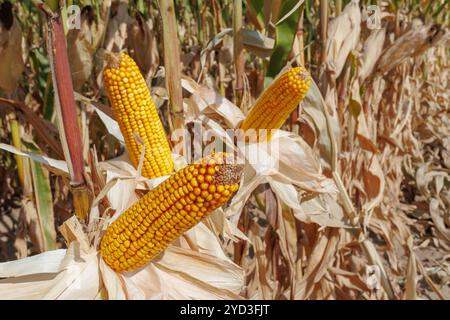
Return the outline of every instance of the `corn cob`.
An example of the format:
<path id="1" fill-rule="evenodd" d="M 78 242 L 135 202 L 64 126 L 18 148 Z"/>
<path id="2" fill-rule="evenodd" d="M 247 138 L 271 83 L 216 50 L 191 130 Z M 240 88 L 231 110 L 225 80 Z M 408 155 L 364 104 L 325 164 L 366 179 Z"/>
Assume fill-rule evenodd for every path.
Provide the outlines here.
<path id="1" fill-rule="evenodd" d="M 133 59 L 125 54 L 108 54 L 108 64 L 104 71 L 104 81 L 107 93 L 124 138 L 132 164 L 137 168 L 141 153 L 142 146 L 136 142 L 132 132 L 134 132 L 143 140 L 145 147 L 145 156 L 142 171 L 142 175 L 149 178 L 154 178 L 172 173 L 173 169 L 173 162 L 170 147 L 165 134 L 164 129 L 156 109 L 145 81 Z"/>
<path id="2" fill-rule="evenodd" d="M 229 164 L 226 154 L 219 153 L 178 171 L 158 186 L 150 191 L 128 209 L 115 221 L 108 227 L 101 243 L 101 254 L 106 263 L 117 272 L 134 270 L 144 265 L 164 250 L 164 248 L 181 234 L 195 225 L 204 217 L 225 203 L 238 188 L 238 184 L 242 167 L 238 165 Z"/>
<path id="3" fill-rule="evenodd" d="M 301 67 L 296 67 L 290 69 L 277 78 L 263 93 L 258 99 L 246 118 L 241 125 L 241 129 L 245 130 L 252 129 L 279 129 L 284 123 L 291 113 L 298 105 L 302 101 L 305 96 L 310 84 L 310 77 L 305 69 Z"/>

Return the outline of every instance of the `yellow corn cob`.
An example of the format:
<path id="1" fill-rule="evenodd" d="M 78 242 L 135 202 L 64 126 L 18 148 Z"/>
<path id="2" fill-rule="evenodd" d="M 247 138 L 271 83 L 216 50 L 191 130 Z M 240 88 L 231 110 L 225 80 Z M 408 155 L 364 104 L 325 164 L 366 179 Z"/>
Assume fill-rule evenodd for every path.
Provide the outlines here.
<path id="1" fill-rule="evenodd" d="M 238 165 L 229 164 L 226 154 L 220 153 L 178 171 L 158 186 L 150 191 L 128 209 L 115 221 L 108 227 L 101 243 L 101 254 L 105 262 L 116 271 L 129 271 L 141 267 L 164 250 L 167 245 L 183 233 L 195 225 L 203 218 L 217 208 L 224 204 L 238 188 L 238 184 L 242 167 Z"/>
<path id="2" fill-rule="evenodd" d="M 172 173 L 173 169 L 173 162 L 170 147 L 165 134 L 164 129 L 156 109 L 145 81 L 133 59 L 125 54 L 108 54 L 108 64 L 104 71 L 104 81 L 107 93 L 126 144 L 132 164 L 137 167 L 139 162 L 142 146 L 136 142 L 132 132 L 134 132 L 143 140 L 145 147 L 145 157 L 142 170 L 142 175 L 149 178 L 154 178 Z"/>
<path id="3" fill-rule="evenodd" d="M 245 130 L 252 129 L 279 129 L 289 116 L 291 112 L 295 109 L 305 96 L 310 84 L 310 77 L 305 69 L 301 67 L 296 67 L 290 69 L 277 78 L 263 93 L 258 99 L 246 118 L 241 125 L 241 129 Z"/>

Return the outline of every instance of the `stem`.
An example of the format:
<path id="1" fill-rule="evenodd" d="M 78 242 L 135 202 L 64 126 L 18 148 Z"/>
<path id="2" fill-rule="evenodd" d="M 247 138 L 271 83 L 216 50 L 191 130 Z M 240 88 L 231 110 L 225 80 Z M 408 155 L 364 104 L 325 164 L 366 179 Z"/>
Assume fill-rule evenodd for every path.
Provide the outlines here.
<path id="1" fill-rule="evenodd" d="M 27 159 L 24 157 L 19 155 L 15 155 L 16 160 L 19 179 L 21 186 L 24 191 L 24 193 L 27 193 L 25 189 L 29 181 L 25 181 L 25 167 L 27 164 Z M 10 122 L 12 138 L 13 145 L 16 149 L 21 150 L 22 150 L 20 127 L 17 120 L 11 118 Z"/>
<path id="2" fill-rule="evenodd" d="M 295 59 L 297 64 L 303 66 L 305 65 L 304 48 L 304 26 L 303 28 L 304 20 L 304 12 L 305 4 L 300 5 L 300 12 L 297 27 L 296 37 L 297 41 L 294 40 L 293 44 L 292 53 L 297 55 Z M 294 125 L 298 119 L 300 112 L 300 107 L 298 106 L 294 111 L 291 116 L 290 123 L 291 130 L 295 130 Z M 298 129 L 297 132 L 298 134 Z"/>
<path id="3" fill-rule="evenodd" d="M 52 68 L 53 81 L 55 84 L 55 93 L 57 102 L 58 117 L 60 117 L 60 123 L 59 130 L 61 135 L 64 154 L 69 167 L 69 171 L 72 185 L 79 185 L 84 184 L 84 167 L 83 163 L 80 132 L 77 121 L 77 114 L 70 69 L 67 52 L 63 26 L 60 16 L 57 15 L 49 18 L 49 45 L 48 49 Z"/>
<path id="4" fill-rule="evenodd" d="M 215 31 L 214 29 L 215 34 L 219 33 L 222 29 L 223 25 L 222 16 L 222 11 L 220 5 L 217 0 L 211 0 L 211 5 L 213 9 L 214 23 Z M 219 49 L 219 53 L 218 64 L 219 65 L 218 72 L 218 77 L 219 89 L 222 96 L 225 96 L 225 88 L 224 83 L 225 73 L 225 69 L 221 64 L 221 57 L 220 59 L 221 53 L 221 49 Z"/>
<path id="5" fill-rule="evenodd" d="M 321 0 L 320 3 L 320 38 L 321 54 L 320 61 L 322 64 L 326 62 L 326 43 L 327 39 L 328 19 L 328 1 L 326 0 Z"/>
<path id="6" fill-rule="evenodd" d="M 336 12 L 335 16 L 337 17 L 342 11 L 342 0 L 336 0 L 335 6 L 336 8 Z"/>
<path id="7" fill-rule="evenodd" d="M 160 11 L 162 19 L 164 55 L 164 63 L 166 75 L 165 79 L 169 97 L 170 107 L 171 121 L 170 125 L 172 130 L 178 129 L 184 127 L 183 97 L 182 98 L 181 77 L 180 54 L 179 41 L 178 39 L 174 4 L 173 0 L 160 0 Z"/>
<path id="8" fill-rule="evenodd" d="M 236 77 L 235 90 L 235 104 L 240 107 L 243 95 L 243 80 L 245 73 L 245 58 L 241 39 L 242 19 L 242 0 L 234 0 L 233 5 L 233 39 L 234 43 L 233 48 L 234 53 L 235 73 Z"/>
<path id="9" fill-rule="evenodd" d="M 304 44 L 304 7 L 305 9 L 304 3 L 300 8 L 300 12 L 299 19 L 297 27 L 297 35 L 296 33 L 298 40 L 298 50 L 300 54 L 300 55 L 297 62 L 304 66 L 305 65 Z"/>
<path id="10" fill-rule="evenodd" d="M 203 34 L 204 30 L 204 22 L 202 16 L 202 8 L 203 8 L 201 0 L 196 0 L 196 9 L 195 9 L 197 17 L 197 21 L 198 33 L 197 31 L 198 36 L 198 40 L 200 45 L 203 46 L 204 40 Z"/>
<path id="11" fill-rule="evenodd" d="M 78 126 L 77 113 L 71 74 L 67 51 L 65 35 L 61 17 L 58 12 L 49 15 L 47 11 L 48 29 L 48 44 L 47 48 L 54 86 L 56 107 L 59 130 L 65 158 L 68 166 L 71 182 L 71 187 L 74 198 L 75 213 L 79 219 L 83 220 L 87 219 L 90 206 L 90 195 L 85 181 L 84 174 L 83 151 L 80 130 Z"/>
<path id="12" fill-rule="evenodd" d="M 276 37 L 276 26 L 275 26 L 279 18 L 281 7 L 282 1 L 277 1 L 268 2 L 266 7 L 266 3 L 264 8 L 266 17 L 265 18 L 265 25 L 267 30 L 267 34 L 269 38 L 271 38 L 275 39 Z"/>

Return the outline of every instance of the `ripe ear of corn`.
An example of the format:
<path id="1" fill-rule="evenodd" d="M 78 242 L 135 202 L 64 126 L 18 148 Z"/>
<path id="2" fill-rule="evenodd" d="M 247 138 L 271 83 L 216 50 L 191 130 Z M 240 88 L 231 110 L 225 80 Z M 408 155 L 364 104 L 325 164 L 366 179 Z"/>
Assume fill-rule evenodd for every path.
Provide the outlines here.
<path id="1" fill-rule="evenodd" d="M 144 265 L 160 253 L 174 240 L 181 234 L 194 226 L 203 218 L 213 211 L 227 202 L 238 187 L 242 166 L 230 164 L 226 154 L 219 153 L 178 171 L 158 186 L 150 191 L 128 209 L 115 221 L 108 227 L 101 243 L 101 254 L 105 262 L 117 272 L 134 270 Z"/>
<path id="2" fill-rule="evenodd" d="M 145 147 L 145 156 L 142 171 L 142 175 L 149 178 L 154 178 L 172 173 L 174 164 L 172 159 L 170 147 L 161 121 L 159 117 L 154 103 L 147 85 L 136 64 L 132 58 L 125 54 L 108 54 L 108 64 L 104 71 L 104 81 L 106 90 L 127 147 L 132 164 L 137 168 L 141 153 L 142 146 L 136 142 L 132 132 L 134 132 L 143 140 Z"/>
<path id="3" fill-rule="evenodd" d="M 245 130 L 252 129 L 279 129 L 283 124 L 292 112 L 304 98 L 309 87 L 310 83 L 310 77 L 306 70 L 302 67 L 296 67 L 290 69 L 277 78 L 262 94 L 257 100 L 255 104 L 241 125 L 241 129 Z"/>

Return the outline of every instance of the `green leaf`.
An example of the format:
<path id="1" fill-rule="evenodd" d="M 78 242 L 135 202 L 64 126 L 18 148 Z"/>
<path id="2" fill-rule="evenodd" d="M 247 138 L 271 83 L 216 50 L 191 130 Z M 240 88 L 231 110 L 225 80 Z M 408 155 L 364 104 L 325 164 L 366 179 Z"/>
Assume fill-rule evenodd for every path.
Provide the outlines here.
<path id="1" fill-rule="evenodd" d="M 54 98 L 55 97 L 54 92 L 51 74 L 49 72 L 48 76 L 47 83 L 44 96 L 43 115 L 44 119 L 49 121 L 51 122 L 53 118 L 54 114 L 54 105 L 55 107 Z"/>
<path id="2" fill-rule="evenodd" d="M 44 249 L 47 251 L 56 249 L 56 235 L 53 206 L 53 201 L 49 176 L 47 169 L 41 164 L 35 161 L 31 161 L 31 167 L 33 182 L 33 186 L 36 206 L 38 213 L 40 228 L 42 234 Z M 31 150 L 29 151 L 35 152 L 39 150 L 36 147 L 28 145 Z"/>
<path id="3" fill-rule="evenodd" d="M 58 12 L 57 11 L 59 7 L 59 1 L 57 0 L 47 0 L 45 1 L 44 1 L 49 8 L 54 12 Z"/>
<path id="4" fill-rule="evenodd" d="M 251 1 L 247 1 L 256 13 L 259 20 L 264 21 L 264 0 L 249 0 Z"/>
<path id="5" fill-rule="evenodd" d="M 44 102 L 47 90 L 48 90 L 47 85 L 47 80 L 49 76 L 50 72 L 50 67 L 47 56 L 46 56 L 44 48 L 37 48 L 32 50 L 30 55 L 33 69 L 34 73 L 36 76 L 37 86 L 39 95 Z"/>
<path id="6" fill-rule="evenodd" d="M 276 27 L 276 44 L 274 52 L 271 57 L 267 71 L 267 76 L 272 78 L 276 76 L 287 63 L 288 55 L 291 50 L 294 39 L 296 33 L 300 10 L 295 10 L 280 23 Z M 298 4 L 299 0 L 286 0 L 288 1 L 283 1 L 279 17 L 283 17 L 287 14 Z"/>

